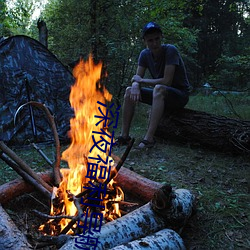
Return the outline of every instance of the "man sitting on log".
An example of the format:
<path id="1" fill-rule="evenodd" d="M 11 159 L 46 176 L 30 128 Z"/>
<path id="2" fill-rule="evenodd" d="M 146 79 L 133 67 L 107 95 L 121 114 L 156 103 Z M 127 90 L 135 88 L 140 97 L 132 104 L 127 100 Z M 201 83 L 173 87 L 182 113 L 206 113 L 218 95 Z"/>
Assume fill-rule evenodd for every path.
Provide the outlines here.
<path id="1" fill-rule="evenodd" d="M 152 107 L 148 129 L 144 138 L 139 144 L 137 148 L 148 148 L 153 147 L 155 143 L 154 139 L 154 135 L 161 118 L 164 112 L 170 112 L 174 110 L 182 108 L 187 104 L 189 97 L 190 84 L 188 80 L 184 63 L 176 47 L 170 44 L 162 44 L 162 31 L 160 26 L 153 22 L 149 22 L 144 27 L 142 31 L 142 37 L 147 48 L 140 52 L 136 74 L 132 78 L 132 86 L 127 88 L 124 97 L 122 121 L 122 129 L 121 134 L 116 141 L 117 145 L 124 145 L 128 144 L 131 138 L 129 135 L 129 131 L 135 108 L 135 104 L 139 101 L 153 106 Z M 152 76 L 152 80 L 144 77 L 147 68 Z"/>

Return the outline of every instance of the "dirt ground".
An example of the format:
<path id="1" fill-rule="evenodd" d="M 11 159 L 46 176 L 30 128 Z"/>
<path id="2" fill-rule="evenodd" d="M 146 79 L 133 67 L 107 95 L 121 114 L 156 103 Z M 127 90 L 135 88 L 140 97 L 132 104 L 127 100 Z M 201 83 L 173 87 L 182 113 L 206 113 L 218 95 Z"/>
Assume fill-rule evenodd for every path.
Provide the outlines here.
<path id="1" fill-rule="evenodd" d="M 249 226 L 249 211 L 250 206 L 249 199 L 249 189 L 250 162 L 248 156 L 242 156 L 210 151 L 202 148 L 198 146 L 194 147 L 187 145 L 175 144 L 171 142 L 158 141 L 155 147 L 146 151 L 132 150 L 126 162 L 125 166 L 150 179 L 158 182 L 171 184 L 175 188 L 185 188 L 195 193 L 198 200 L 197 213 L 190 220 L 184 229 L 181 235 L 185 242 L 188 249 L 250 249 Z"/>
<path id="2" fill-rule="evenodd" d="M 223 153 L 211 151 L 198 146 L 183 145 L 165 141 L 157 140 L 155 147 L 147 150 L 138 150 L 133 147 L 125 162 L 124 167 L 134 171 L 139 174 L 157 182 L 171 184 L 173 188 L 186 188 L 193 192 L 196 196 L 198 201 L 197 212 L 188 222 L 181 235 L 186 245 L 187 249 L 193 250 L 208 249 L 250 249 L 249 226 L 249 203 L 249 173 L 250 165 L 249 156 L 234 155 L 227 153 Z M 40 222 L 31 212 L 32 209 L 39 209 L 45 212 L 48 208 L 39 195 L 28 194 L 23 198 L 8 204 L 5 208 L 11 217 L 23 232 L 32 237 L 38 236 L 37 229 Z M 45 163 L 31 150 L 25 150 L 17 149 L 16 152 L 35 166 L 37 171 L 45 170 Z M 1 168 L 2 182 L 6 182 L 16 177 L 12 170 L 7 166 L 1 162 Z M 121 147 L 113 149 L 113 154 L 120 156 L 124 153 L 125 147 Z M 22 215 L 18 214 L 22 207 L 23 211 Z"/>

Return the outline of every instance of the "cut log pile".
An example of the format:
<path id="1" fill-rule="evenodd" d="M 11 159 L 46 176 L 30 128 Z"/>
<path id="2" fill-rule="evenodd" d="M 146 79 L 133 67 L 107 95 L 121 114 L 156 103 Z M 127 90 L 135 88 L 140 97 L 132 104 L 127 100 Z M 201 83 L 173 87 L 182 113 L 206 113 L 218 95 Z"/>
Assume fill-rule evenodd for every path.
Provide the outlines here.
<path id="1" fill-rule="evenodd" d="M 155 239 L 159 237 L 164 243 L 164 245 L 158 248 L 150 248 L 153 249 L 171 249 L 179 250 L 186 249 L 183 242 L 177 231 L 183 227 L 192 214 L 195 203 L 195 198 L 190 191 L 183 189 L 172 190 L 170 186 L 166 185 L 157 190 L 152 200 L 143 206 L 124 216 L 102 226 L 101 232 L 91 234 L 88 232 L 82 236 L 75 237 L 75 239 L 71 239 L 59 250 L 68 250 L 83 249 L 86 236 L 87 237 L 93 237 L 98 239 L 97 249 L 103 250 L 104 249 L 116 249 L 115 246 L 121 246 L 117 249 L 122 249 L 122 245 L 131 242 L 129 246 L 134 248 L 129 249 L 144 249 L 143 242 L 147 245 L 156 246 Z M 172 227 L 176 231 L 170 230 Z M 162 230 L 167 228 L 169 230 Z"/>
<path id="2" fill-rule="evenodd" d="M 249 154 L 250 150 L 250 121 L 247 121 L 209 114 L 204 112 L 196 111 L 188 109 L 184 109 L 170 115 L 165 115 L 162 119 L 156 131 L 156 136 L 167 140 L 171 140 L 188 143 L 192 145 L 200 144 L 201 145 L 211 149 L 215 149 L 219 151 L 239 153 Z"/>

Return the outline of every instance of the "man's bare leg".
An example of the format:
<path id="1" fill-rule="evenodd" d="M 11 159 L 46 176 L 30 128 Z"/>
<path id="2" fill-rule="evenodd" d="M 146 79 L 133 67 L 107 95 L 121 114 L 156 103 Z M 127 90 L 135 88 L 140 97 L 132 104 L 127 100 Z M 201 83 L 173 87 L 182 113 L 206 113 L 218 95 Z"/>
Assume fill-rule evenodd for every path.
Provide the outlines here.
<path id="1" fill-rule="evenodd" d="M 129 137 L 129 133 L 132 120 L 134 115 L 135 107 L 135 103 L 130 97 L 130 91 L 131 87 L 127 88 L 124 97 L 123 107 L 122 118 L 122 127 L 121 136 L 126 139 L 127 138 Z"/>
<path id="2" fill-rule="evenodd" d="M 160 85 L 156 85 L 154 89 L 153 96 L 153 100 L 151 112 L 150 120 L 149 124 L 148 129 L 144 138 L 144 140 L 146 140 L 153 143 L 154 141 L 154 135 L 159 123 L 162 116 L 164 112 L 164 108 L 165 104 L 164 102 L 166 91 L 167 91 L 164 86 Z M 145 145 L 142 143 L 141 142 L 138 146 L 143 148 Z"/>

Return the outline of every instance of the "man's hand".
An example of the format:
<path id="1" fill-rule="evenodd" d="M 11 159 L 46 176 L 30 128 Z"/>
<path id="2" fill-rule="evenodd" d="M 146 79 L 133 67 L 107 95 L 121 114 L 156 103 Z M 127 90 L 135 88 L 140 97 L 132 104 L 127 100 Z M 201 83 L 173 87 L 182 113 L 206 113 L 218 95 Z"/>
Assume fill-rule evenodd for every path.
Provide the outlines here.
<path id="1" fill-rule="evenodd" d="M 134 102 L 138 102 L 140 99 L 140 87 L 138 82 L 133 82 L 131 89 L 130 97 L 132 101 L 133 100 Z"/>
<path id="2" fill-rule="evenodd" d="M 138 83 L 142 82 L 142 77 L 138 75 L 134 75 L 131 80 L 132 84 L 134 82 L 138 82 Z"/>

